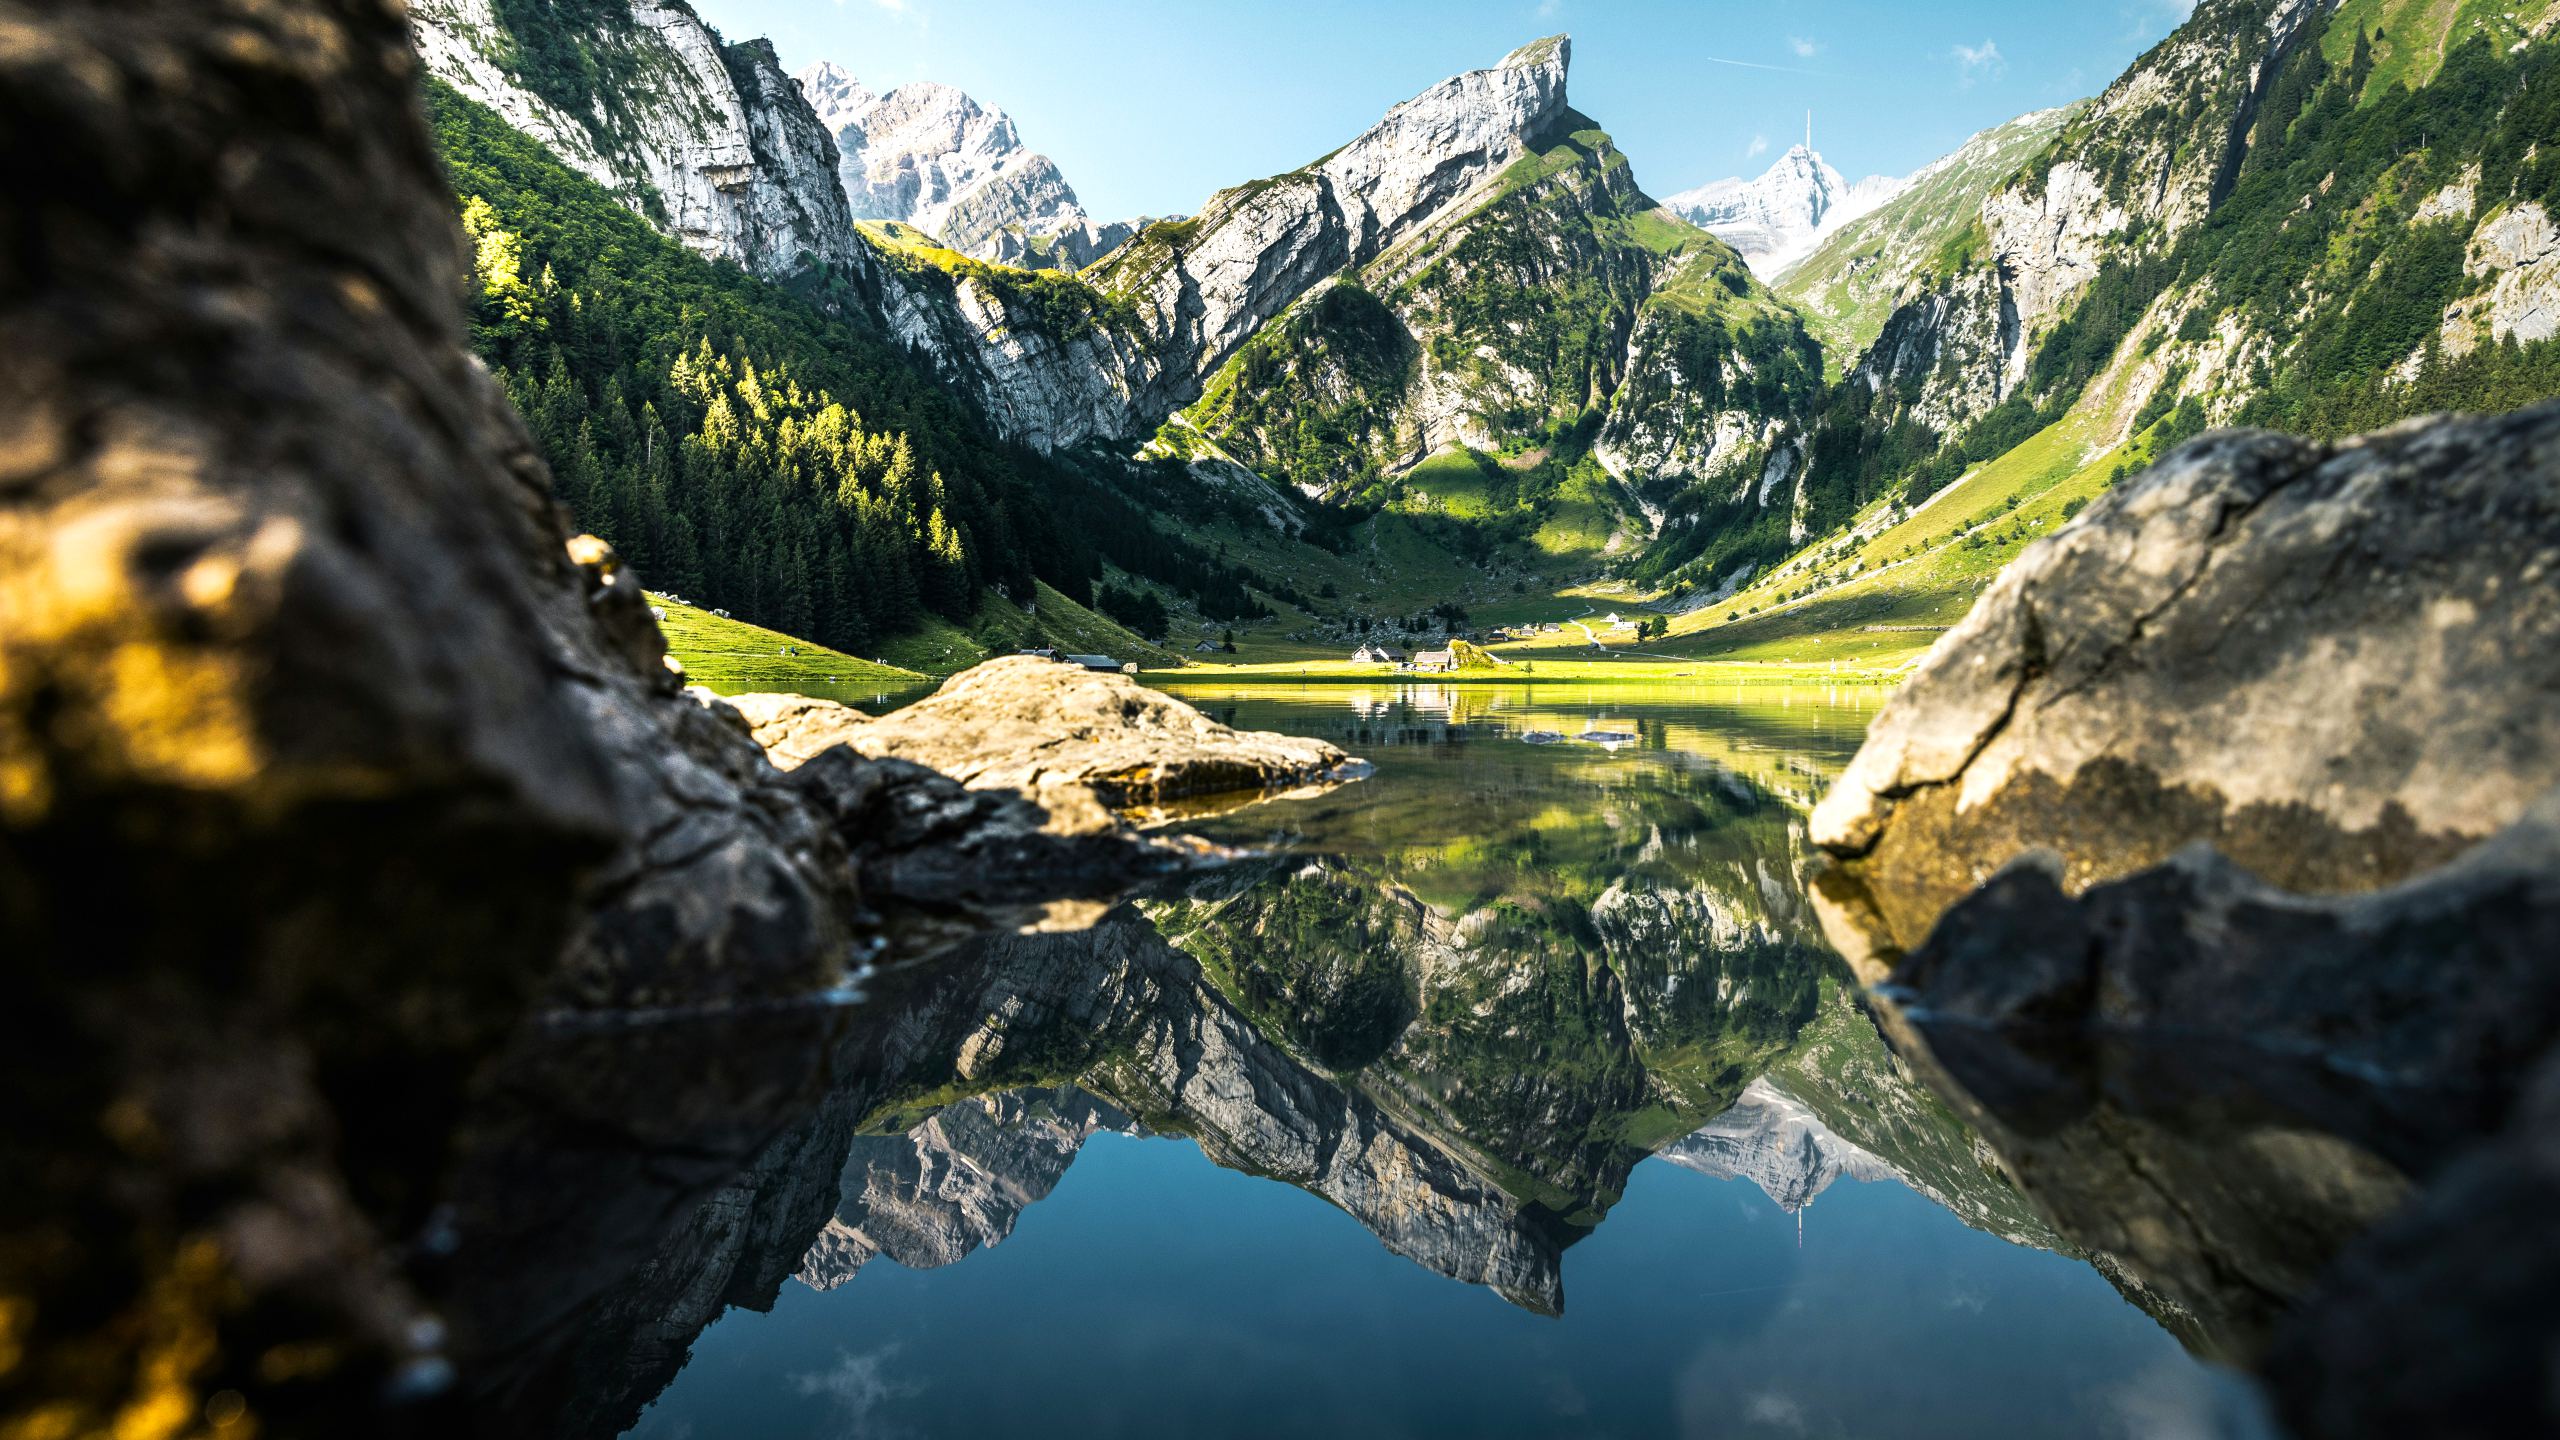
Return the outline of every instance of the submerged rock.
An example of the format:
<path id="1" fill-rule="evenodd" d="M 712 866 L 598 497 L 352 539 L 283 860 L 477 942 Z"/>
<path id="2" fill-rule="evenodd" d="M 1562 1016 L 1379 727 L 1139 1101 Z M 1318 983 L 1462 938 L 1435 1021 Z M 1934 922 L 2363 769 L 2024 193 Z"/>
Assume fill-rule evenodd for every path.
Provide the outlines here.
<path id="1" fill-rule="evenodd" d="M 2560 791 L 2518 824 L 2446 868 L 2386 890 L 2359 896 L 2302 896 L 2265 884 L 2201 845 L 2152 870 L 2067 898 L 2046 867 L 2025 861 L 1955 908 L 1885 989 L 1901 1039 L 1996 1147 L 2063 1234 L 2107 1253 L 2200 1318 L 2211 1348 L 2245 1358 L 2258 1353 L 2288 1307 L 2348 1241 L 2407 1202 L 2412 1188 L 2506 1125 L 2517 1096 L 2560 1032 L 2560 851 Z M 2523 1255 L 2543 1248 L 2530 1231 L 2509 1237 Z"/>

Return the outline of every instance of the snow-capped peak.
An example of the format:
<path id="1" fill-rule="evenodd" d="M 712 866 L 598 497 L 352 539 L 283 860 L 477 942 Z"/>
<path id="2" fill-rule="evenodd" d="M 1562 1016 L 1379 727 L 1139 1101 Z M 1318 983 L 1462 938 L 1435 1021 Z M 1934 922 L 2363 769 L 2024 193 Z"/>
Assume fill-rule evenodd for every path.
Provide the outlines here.
<path id="1" fill-rule="evenodd" d="M 833 62 L 821 62 L 805 69 L 795 78 L 823 125 L 833 134 L 853 122 L 876 105 L 879 97 L 849 72 Z"/>
<path id="2" fill-rule="evenodd" d="M 1723 179 L 1667 198 L 1665 207 L 1729 242 L 1763 277 L 1773 276 L 1812 250 L 1828 232 L 1880 206 L 1900 191 L 1902 180 L 1875 176 L 1852 184 L 1808 144 L 1794 145 L 1757 179 Z"/>

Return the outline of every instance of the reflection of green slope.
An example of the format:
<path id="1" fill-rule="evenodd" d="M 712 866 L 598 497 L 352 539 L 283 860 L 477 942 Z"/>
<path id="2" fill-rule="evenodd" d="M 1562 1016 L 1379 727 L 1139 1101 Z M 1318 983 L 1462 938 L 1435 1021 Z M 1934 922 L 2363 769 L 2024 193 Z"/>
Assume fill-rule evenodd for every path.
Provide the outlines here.
<path id="1" fill-rule="evenodd" d="M 1149 911 L 1232 1004 L 1301 1059 L 1399 1115 L 1512 1192 L 1579 1228 L 1598 1223 L 1636 1160 L 1730 1106 L 1750 1080 L 1794 1043 L 1834 966 L 1813 935 L 1796 876 L 1804 857 L 1801 823 L 1786 806 L 1714 767 L 1648 769 L 1641 784 L 1593 785 L 1588 753 L 1522 746 L 1510 782 L 1469 797 L 1487 815 L 1480 838 L 1452 841 L 1443 815 L 1426 843 L 1369 834 L 1373 855 L 1271 862 L 1252 882 L 1204 884 Z"/>
<path id="2" fill-rule="evenodd" d="M 1298 700 L 1246 693 L 1197 697 L 1219 719 L 1334 739 L 1378 767 L 1365 783 L 1222 818 L 1204 832 L 1267 851 L 1259 860 L 1178 883 L 1085 936 L 1024 937 L 937 972 L 961 997 L 931 1017 L 938 1041 L 869 1129 L 899 1131 L 964 1094 L 1077 1084 L 1161 1133 L 1192 1135 L 1217 1163 L 1308 1189 L 1357 1216 L 1397 1252 L 1543 1311 L 1562 1303 L 1557 1256 L 1614 1208 L 1635 1165 L 1728 1110 L 1763 1075 L 1972 1226 L 2028 1244 L 2056 1243 L 1954 1116 L 1897 1070 L 1819 935 L 1803 891 L 1809 856 L 1801 808 L 1865 713 L 1809 694 L 1792 703 L 1635 705 L 1602 691 L 1414 688 Z M 1524 730 L 1578 733 L 1587 725 L 1636 735 L 1632 750 L 1521 742 Z M 953 974 L 970 962 L 994 967 L 983 982 Z"/>

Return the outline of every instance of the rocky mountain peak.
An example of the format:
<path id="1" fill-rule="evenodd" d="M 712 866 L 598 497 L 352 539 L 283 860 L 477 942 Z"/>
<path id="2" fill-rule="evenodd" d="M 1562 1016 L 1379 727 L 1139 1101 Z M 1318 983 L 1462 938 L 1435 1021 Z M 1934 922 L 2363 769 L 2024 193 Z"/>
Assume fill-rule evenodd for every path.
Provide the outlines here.
<path id="1" fill-rule="evenodd" d="M 975 258 L 1017 265 L 1080 268 L 1136 231 L 1135 222 L 1094 223 L 1051 158 L 1029 150 L 1010 116 L 945 83 L 919 80 L 877 94 L 837 63 L 822 61 L 799 72 L 798 85 L 839 148 L 841 185 L 855 218 L 897 221 L 931 234 L 951 248 Z"/>
<path id="2" fill-rule="evenodd" d="M 1363 260 L 1437 215 L 1446 203 L 1463 197 L 1530 149 L 1530 142 L 1568 112 L 1567 83 L 1571 49 L 1569 37 L 1558 35 L 1531 42 L 1505 56 L 1495 67 L 1454 76 L 1391 108 L 1379 123 L 1316 167 L 1346 210 L 1352 258 Z"/>
<path id="3" fill-rule="evenodd" d="M 1904 182 L 1886 177 L 1874 177 L 1852 184 L 1807 142 L 1791 147 L 1757 179 L 1727 178 L 1670 197 L 1664 203 L 1676 213 L 1732 244 L 1758 273 L 1772 276 L 1812 251 L 1829 233 L 1890 200 Z"/>
<path id="4" fill-rule="evenodd" d="M 1561 33 L 1528 42 L 1504 57 L 1497 69 L 1552 70 L 1559 85 L 1563 83 L 1571 59 L 1571 40 L 1569 35 Z"/>
<path id="5" fill-rule="evenodd" d="M 802 70 L 794 78 L 820 121 L 833 134 L 878 103 L 880 97 L 844 68 L 832 61 L 821 61 Z"/>

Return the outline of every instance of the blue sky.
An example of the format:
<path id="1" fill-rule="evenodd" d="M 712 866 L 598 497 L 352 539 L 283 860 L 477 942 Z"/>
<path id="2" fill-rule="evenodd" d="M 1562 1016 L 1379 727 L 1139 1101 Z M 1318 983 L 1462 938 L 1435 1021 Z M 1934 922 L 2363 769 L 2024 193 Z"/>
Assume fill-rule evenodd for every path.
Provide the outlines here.
<path id="1" fill-rule="evenodd" d="M 1053 156 L 1096 217 L 1189 212 L 1218 187 L 1300 166 L 1358 134 L 1395 102 L 1450 74 L 1491 64 L 1521 42 L 1558 31 L 1574 37 L 1573 103 L 1613 133 L 1647 190 L 1661 196 L 1728 174 L 1755 173 L 1803 133 L 1806 110 L 1814 110 L 1817 147 L 1849 177 L 1907 172 L 1952 149 L 1973 131 L 2096 91 L 2183 18 L 2188 0 L 1393 0 L 711 0 L 693 2 L 730 39 L 771 36 L 789 69 L 832 58 L 878 91 L 909 80 L 943 80 L 1011 113 L 1028 144 Z"/>

